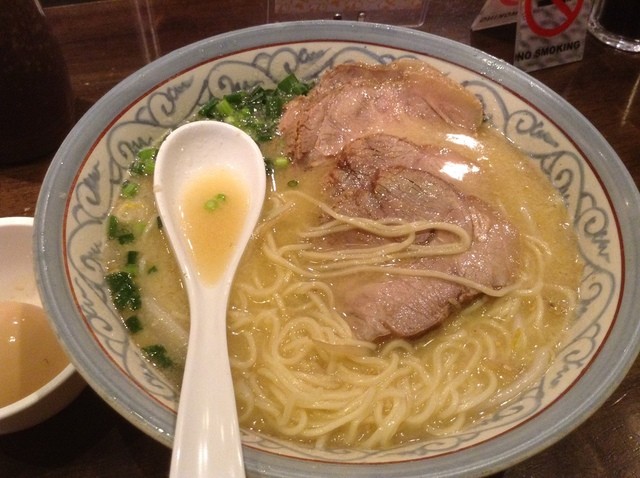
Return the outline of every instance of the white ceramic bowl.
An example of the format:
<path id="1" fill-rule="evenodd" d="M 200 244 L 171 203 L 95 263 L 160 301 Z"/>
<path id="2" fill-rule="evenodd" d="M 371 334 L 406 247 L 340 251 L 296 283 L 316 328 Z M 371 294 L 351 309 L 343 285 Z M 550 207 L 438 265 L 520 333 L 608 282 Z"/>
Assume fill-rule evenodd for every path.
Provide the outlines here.
<path id="1" fill-rule="evenodd" d="M 112 406 L 142 430 L 170 446 L 175 423 L 176 393 L 141 357 L 110 304 L 99 259 L 105 229 L 104 222 L 124 172 L 135 151 L 187 117 L 214 94 L 222 94 L 260 82 L 269 86 L 292 70 L 302 80 L 310 80 L 334 64 L 355 60 L 378 63 L 405 56 L 422 58 L 460 82 L 482 99 L 490 119 L 531 157 L 563 194 L 575 224 L 586 266 L 579 316 L 568 340 L 545 377 L 517 401 L 472 429 L 434 441 L 412 444 L 384 452 L 314 451 L 250 433 L 242 433 L 249 475 L 312 477 L 339 474 L 351 476 L 474 476 L 496 472 L 541 450 L 571 431 L 604 402 L 624 376 L 638 353 L 640 326 L 633 313 L 639 288 L 637 284 L 640 200 L 637 189 L 615 152 L 592 126 L 559 96 L 514 67 L 469 47 L 413 30 L 361 23 L 318 21 L 263 26 L 210 38 L 159 59 L 120 83 L 92 108 L 67 137 L 56 156 L 44 182 L 36 216 L 36 253 L 43 256 L 37 267 L 43 300 L 77 367 L 94 389 Z"/>
<path id="2" fill-rule="evenodd" d="M 40 307 L 41 303 L 36 284 L 32 252 L 33 218 L 23 217 L 0 217 L 0 301 L 12 301 L 25 303 Z M 33 393 L 13 403 L 0 408 L 0 434 L 11 433 L 31 427 L 51 417 L 71 402 L 86 385 L 83 379 L 77 374 L 73 365 L 70 363 L 51 380 Z"/>

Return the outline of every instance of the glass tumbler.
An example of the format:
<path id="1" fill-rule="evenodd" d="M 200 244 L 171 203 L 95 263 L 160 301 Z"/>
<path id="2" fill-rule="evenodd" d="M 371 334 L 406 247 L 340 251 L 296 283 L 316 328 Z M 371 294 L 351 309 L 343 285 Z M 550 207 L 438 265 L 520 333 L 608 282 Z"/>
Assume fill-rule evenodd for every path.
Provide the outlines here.
<path id="1" fill-rule="evenodd" d="M 588 26 L 590 32 L 598 39 L 606 44 L 621 50 L 632 52 L 640 52 L 640 0 L 596 0 L 590 15 Z"/>

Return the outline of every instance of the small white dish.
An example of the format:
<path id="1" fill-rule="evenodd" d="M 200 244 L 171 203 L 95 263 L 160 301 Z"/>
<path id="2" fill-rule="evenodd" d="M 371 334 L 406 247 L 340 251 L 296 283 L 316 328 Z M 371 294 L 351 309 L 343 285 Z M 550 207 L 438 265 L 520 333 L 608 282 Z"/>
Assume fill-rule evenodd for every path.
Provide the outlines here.
<path id="1" fill-rule="evenodd" d="M 35 280 L 32 250 L 33 218 L 23 217 L 6 217 L 0 219 L 0 287 L 0 303 L 9 302 L 17 302 L 42 307 Z M 26 429 L 44 421 L 61 410 L 77 397 L 86 384 L 76 372 L 74 366 L 69 362 L 57 375 L 38 389 L 26 396 L 10 404 L 0 408 L 0 434 L 6 434 Z"/>

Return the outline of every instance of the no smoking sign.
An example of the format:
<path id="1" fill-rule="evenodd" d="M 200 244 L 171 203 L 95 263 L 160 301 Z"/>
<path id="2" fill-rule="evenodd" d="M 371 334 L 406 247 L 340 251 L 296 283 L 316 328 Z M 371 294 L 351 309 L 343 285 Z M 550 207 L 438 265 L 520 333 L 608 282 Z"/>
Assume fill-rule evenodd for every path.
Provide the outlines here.
<path id="1" fill-rule="evenodd" d="M 579 60 L 583 58 L 588 16 L 591 8 L 591 0 L 520 0 L 515 50 L 514 64 L 523 70 L 530 71 Z"/>

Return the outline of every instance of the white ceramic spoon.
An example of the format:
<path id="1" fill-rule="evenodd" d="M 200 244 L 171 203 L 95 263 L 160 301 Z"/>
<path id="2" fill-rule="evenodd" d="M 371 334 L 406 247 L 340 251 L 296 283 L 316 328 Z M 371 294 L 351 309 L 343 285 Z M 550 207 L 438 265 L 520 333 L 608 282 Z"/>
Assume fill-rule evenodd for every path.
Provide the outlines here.
<path id="1" fill-rule="evenodd" d="M 171 132 L 161 146 L 157 155 L 154 177 L 154 194 L 164 230 L 172 246 L 183 275 L 190 305 L 190 328 L 188 350 L 175 432 L 170 477 L 175 478 L 223 477 L 227 478 L 244 477 L 244 467 L 239 428 L 227 349 L 226 330 L 226 314 L 229 291 L 236 268 L 257 221 L 263 204 L 265 191 L 265 169 L 262 153 L 250 137 L 236 127 L 213 121 L 200 121 L 186 124 Z M 185 224 L 183 202 L 188 187 L 203 177 L 221 173 L 242 185 L 248 205 L 239 231 L 219 277 L 205 280 Z"/>

